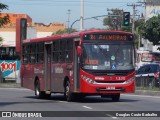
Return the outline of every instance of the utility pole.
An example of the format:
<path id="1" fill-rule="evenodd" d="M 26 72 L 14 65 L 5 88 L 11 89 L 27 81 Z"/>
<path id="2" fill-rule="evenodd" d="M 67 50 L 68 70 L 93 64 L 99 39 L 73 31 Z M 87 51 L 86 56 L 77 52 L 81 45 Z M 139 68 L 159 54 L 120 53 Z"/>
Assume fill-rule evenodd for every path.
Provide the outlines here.
<path id="1" fill-rule="evenodd" d="M 84 26 L 84 0 L 80 0 L 81 2 L 81 6 L 80 10 L 81 8 L 80 13 L 80 31 L 82 31 Z"/>
<path id="2" fill-rule="evenodd" d="M 67 12 L 68 16 L 68 22 L 67 20 L 68 24 L 68 30 L 70 27 L 70 17 L 71 11 L 72 10 L 68 9 L 68 14 Z"/>
<path id="3" fill-rule="evenodd" d="M 141 4 L 127 4 L 127 6 L 129 6 L 133 7 L 133 14 L 132 27 L 132 32 L 134 35 L 135 31 L 135 21 L 136 11 L 136 7 L 141 6 Z"/>

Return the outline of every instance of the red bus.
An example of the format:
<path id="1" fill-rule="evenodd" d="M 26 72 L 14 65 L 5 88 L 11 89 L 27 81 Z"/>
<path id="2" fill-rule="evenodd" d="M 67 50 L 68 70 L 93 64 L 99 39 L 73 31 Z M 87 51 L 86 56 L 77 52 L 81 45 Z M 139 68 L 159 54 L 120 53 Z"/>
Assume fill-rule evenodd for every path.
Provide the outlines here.
<path id="1" fill-rule="evenodd" d="M 88 31 L 77 32 L 69 34 L 56 35 L 40 38 L 22 40 L 21 49 L 21 83 L 23 87 L 31 89 L 35 91 L 35 95 L 39 98 L 46 97 L 50 97 L 52 93 L 63 93 L 67 101 L 71 101 L 77 98 L 81 98 L 88 95 L 99 95 L 102 97 L 111 97 L 113 101 L 119 101 L 121 93 L 131 93 L 135 91 L 134 81 L 135 79 L 135 67 L 134 69 L 135 60 L 134 45 L 133 34 L 127 32 L 119 31 L 95 30 Z"/>

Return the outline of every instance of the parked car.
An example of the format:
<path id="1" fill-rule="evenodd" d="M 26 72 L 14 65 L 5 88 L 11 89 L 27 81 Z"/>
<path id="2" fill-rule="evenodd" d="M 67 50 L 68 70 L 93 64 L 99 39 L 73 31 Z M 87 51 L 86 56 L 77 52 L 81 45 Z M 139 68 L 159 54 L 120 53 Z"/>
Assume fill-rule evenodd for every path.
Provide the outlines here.
<path id="1" fill-rule="evenodd" d="M 159 87 L 160 85 L 160 76 L 159 78 L 160 70 L 160 64 L 158 63 L 150 63 L 152 64 L 147 64 L 139 68 L 136 72 L 136 86 L 147 87 L 151 88 L 155 87 Z"/>

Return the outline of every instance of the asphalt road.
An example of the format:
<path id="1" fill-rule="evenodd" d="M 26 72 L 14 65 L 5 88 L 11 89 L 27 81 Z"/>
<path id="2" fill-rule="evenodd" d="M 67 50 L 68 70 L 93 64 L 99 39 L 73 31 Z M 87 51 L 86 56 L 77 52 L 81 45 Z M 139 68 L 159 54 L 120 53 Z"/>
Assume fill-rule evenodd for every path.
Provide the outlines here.
<path id="1" fill-rule="evenodd" d="M 46 117 L 45 120 L 77 120 L 111 120 L 136 120 L 159 120 L 160 118 L 160 117 L 134 117 L 121 117 L 117 117 L 125 114 L 126 115 L 132 115 L 131 113 L 138 115 L 138 111 L 142 111 L 140 115 L 145 111 L 156 111 L 154 112 L 156 115 L 156 112 L 160 112 L 160 97 L 156 96 L 148 96 L 129 94 L 122 94 L 119 102 L 112 102 L 111 99 L 107 98 L 102 98 L 98 96 L 86 97 L 83 101 L 73 102 L 66 102 L 61 94 L 53 94 L 51 98 L 52 99 L 47 100 L 43 99 L 36 99 L 34 95 L 34 92 L 30 90 L 21 88 L 0 88 L 0 110 L 1 112 L 10 111 L 14 111 L 23 112 L 27 111 L 30 112 L 45 111 L 49 111 L 48 113 L 57 115 L 63 117 Z M 66 116 L 66 111 L 76 111 L 75 113 L 83 117 L 73 117 L 72 115 L 68 117 L 64 117 Z M 13 118 L 7 118 L 1 117 L 0 120 L 20 120 L 23 119 L 19 117 Z M 24 120 L 28 120 L 32 119 L 37 120 L 44 120 L 44 118 L 23 118 Z M 117 116 L 113 116 L 110 112 L 110 111 L 119 111 L 115 113 L 118 115 Z M 96 117 L 96 115 L 102 114 L 102 117 Z M 56 112 L 56 111 L 62 111 L 57 113 Z M 70 112 L 70 114 L 74 114 L 74 113 Z M 106 117 L 104 116 L 103 116 L 105 113 Z M 105 112 L 105 111 L 109 111 L 109 112 Z M 89 117 L 85 116 L 89 115 Z M 93 116 L 95 115 L 95 117 L 91 117 Z M 128 113 L 126 112 L 131 111 Z"/>

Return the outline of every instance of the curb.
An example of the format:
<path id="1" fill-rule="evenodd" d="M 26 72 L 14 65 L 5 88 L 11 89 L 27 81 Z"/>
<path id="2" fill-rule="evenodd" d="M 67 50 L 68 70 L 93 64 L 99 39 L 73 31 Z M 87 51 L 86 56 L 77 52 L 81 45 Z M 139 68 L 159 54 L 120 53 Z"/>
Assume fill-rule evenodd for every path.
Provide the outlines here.
<path id="1" fill-rule="evenodd" d="M 0 88 L 21 88 L 21 84 L 17 83 L 0 83 Z"/>
<path id="2" fill-rule="evenodd" d="M 139 95 L 143 95 L 156 96 L 160 96 L 160 91 L 156 91 L 146 90 L 135 90 L 135 93 L 132 94 Z M 22 88 L 20 83 L 0 83 L 0 88 Z"/>
<path id="3" fill-rule="evenodd" d="M 160 96 L 160 91 L 156 91 L 144 90 L 136 90 L 134 94 L 139 95 L 143 95 L 156 96 Z"/>

